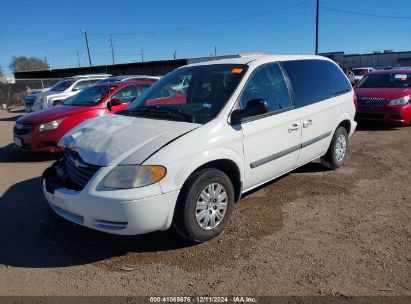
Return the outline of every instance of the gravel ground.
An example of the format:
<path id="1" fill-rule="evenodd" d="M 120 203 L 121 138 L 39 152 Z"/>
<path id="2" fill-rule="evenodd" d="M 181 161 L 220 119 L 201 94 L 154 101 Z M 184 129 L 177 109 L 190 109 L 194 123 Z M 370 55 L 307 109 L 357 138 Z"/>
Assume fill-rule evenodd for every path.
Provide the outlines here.
<path id="1" fill-rule="evenodd" d="M 172 230 L 140 236 L 124 237 L 110 235 L 90 230 L 70 223 L 58 217 L 46 205 L 40 186 L 42 172 L 56 156 L 45 154 L 30 154 L 15 150 L 11 143 L 12 128 L 16 118 L 23 114 L 0 111 L 0 244 L 0 295 L 264 295 L 340 295 L 344 296 L 373 295 L 400 295 L 411 296 L 411 176 L 410 172 L 411 154 L 411 127 L 401 128 L 373 125 L 361 125 L 350 141 L 350 157 L 345 167 L 335 171 L 326 171 L 315 161 L 243 197 L 237 205 L 230 224 L 222 235 L 205 244 L 193 245 L 183 240 Z"/>

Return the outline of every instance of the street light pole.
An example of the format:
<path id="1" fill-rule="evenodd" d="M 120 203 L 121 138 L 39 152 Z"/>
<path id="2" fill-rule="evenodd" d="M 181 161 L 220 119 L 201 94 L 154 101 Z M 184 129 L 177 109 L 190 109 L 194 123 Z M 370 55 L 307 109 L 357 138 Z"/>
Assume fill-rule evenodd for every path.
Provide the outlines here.
<path id="1" fill-rule="evenodd" d="M 115 64 L 114 51 L 112 38 L 112 34 L 110 34 L 110 42 L 112 57 L 112 64 Z"/>
<path id="2" fill-rule="evenodd" d="M 92 66 L 91 58 L 90 53 L 88 41 L 87 32 L 82 29 L 81 32 L 84 33 L 85 40 L 87 48 L 89 63 L 90 66 Z"/>
<path id="3" fill-rule="evenodd" d="M 319 22 L 319 1 L 321 0 L 317 0 L 316 3 L 316 30 L 315 47 L 315 54 L 318 55 L 318 38 Z"/>

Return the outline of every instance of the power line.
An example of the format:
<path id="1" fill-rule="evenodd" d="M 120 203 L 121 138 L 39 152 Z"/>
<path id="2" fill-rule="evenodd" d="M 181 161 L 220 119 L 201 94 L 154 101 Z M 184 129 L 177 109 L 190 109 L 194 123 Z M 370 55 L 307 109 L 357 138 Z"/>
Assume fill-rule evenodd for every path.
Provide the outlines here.
<path id="1" fill-rule="evenodd" d="M 47 45 L 56 43 L 67 40 L 72 39 L 76 37 L 78 37 L 78 35 L 71 35 L 73 36 L 68 36 L 60 39 L 47 42 L 37 44 L 29 45 L 27 46 L 10 49 L 0 50 L 1 53 L 6 52 L 14 51 L 24 49 L 37 47 Z"/>
<path id="2" fill-rule="evenodd" d="M 348 14 L 363 16 L 374 17 L 381 18 L 396 19 L 411 20 L 411 17 L 409 16 L 400 16 L 388 15 L 384 15 L 368 13 L 361 12 L 355 11 L 346 10 L 342 9 L 338 9 L 329 7 L 320 6 L 320 8 L 325 10 L 343 13 Z M 313 5 L 311 4 L 306 4 L 311 6 Z"/>
<path id="3" fill-rule="evenodd" d="M 275 9 L 249 15 L 236 18 L 233 18 L 214 22 L 201 24 L 192 26 L 188 26 L 166 29 L 153 31 L 128 33 L 113 33 L 113 35 L 118 36 L 146 35 L 171 32 L 188 30 L 195 29 L 212 26 L 240 21 L 253 18 L 264 15 L 272 14 L 278 12 L 292 8 L 304 5 L 306 1 Z M 89 35 L 97 36 L 100 35 L 110 35 L 107 33 L 89 33 Z"/>

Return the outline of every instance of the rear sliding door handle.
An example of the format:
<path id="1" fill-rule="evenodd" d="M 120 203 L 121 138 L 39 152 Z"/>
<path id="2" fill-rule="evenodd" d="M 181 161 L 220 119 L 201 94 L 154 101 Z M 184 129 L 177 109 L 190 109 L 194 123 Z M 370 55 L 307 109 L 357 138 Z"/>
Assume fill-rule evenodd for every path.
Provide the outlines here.
<path id="1" fill-rule="evenodd" d="M 293 131 L 295 131 L 299 129 L 299 123 L 294 123 L 290 125 L 289 124 L 288 131 L 290 133 Z"/>
<path id="2" fill-rule="evenodd" d="M 303 123 L 303 127 L 306 128 L 314 123 L 313 122 L 311 119 L 307 119 L 309 120 L 305 120 Z"/>

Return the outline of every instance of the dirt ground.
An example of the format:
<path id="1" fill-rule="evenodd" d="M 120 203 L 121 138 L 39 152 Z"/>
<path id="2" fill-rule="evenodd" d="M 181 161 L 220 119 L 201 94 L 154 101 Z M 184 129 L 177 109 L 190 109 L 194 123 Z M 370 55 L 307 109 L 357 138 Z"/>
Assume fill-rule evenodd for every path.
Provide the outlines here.
<path id="1" fill-rule="evenodd" d="M 25 153 L 14 149 L 11 143 L 14 122 L 22 113 L 0 112 L 0 295 L 252 295 L 256 296 L 267 295 L 411 295 L 411 127 L 397 128 L 375 125 L 361 125 L 350 141 L 350 157 L 346 166 L 336 171 L 325 171 L 318 162 L 313 162 L 243 197 L 237 205 L 231 221 L 225 232 L 214 240 L 200 245 L 192 245 L 183 240 L 173 230 L 140 236 L 124 237 L 100 233 L 68 222 L 54 214 L 45 203 L 40 186 L 42 171 L 53 161 L 54 155 Z"/>

